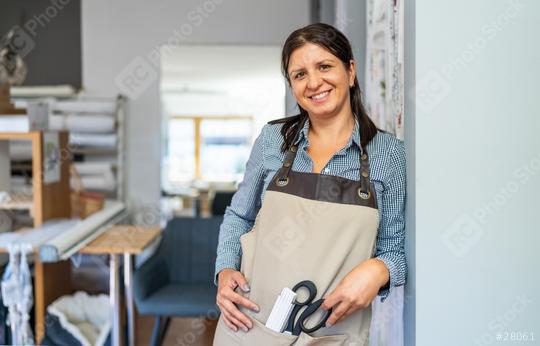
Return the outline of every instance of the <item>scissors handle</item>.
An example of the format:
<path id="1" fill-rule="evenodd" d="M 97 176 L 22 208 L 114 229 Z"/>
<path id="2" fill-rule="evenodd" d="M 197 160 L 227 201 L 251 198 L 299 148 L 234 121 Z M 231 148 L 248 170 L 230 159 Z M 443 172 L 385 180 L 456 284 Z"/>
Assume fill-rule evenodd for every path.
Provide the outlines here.
<path id="1" fill-rule="evenodd" d="M 294 326 L 292 333 L 292 335 L 298 335 L 302 332 L 309 334 L 314 332 L 325 326 L 327 320 L 332 312 L 332 308 L 328 309 L 325 313 L 323 317 L 316 325 L 311 328 L 307 328 L 304 323 L 309 317 L 317 311 L 324 301 L 324 299 L 320 299 L 308 305 L 306 309 L 303 311 L 298 319 L 298 322 Z"/>
<path id="2" fill-rule="evenodd" d="M 297 292 L 300 288 L 304 288 L 308 290 L 309 295 L 307 299 L 303 301 L 298 301 L 297 299 L 294 303 L 294 306 L 289 318 L 285 331 L 293 333 L 297 324 L 296 318 L 300 310 L 303 306 L 307 306 L 315 299 L 317 292 L 316 286 L 312 281 L 308 280 L 304 280 L 296 284 L 292 289 L 292 291 Z"/>
<path id="3" fill-rule="evenodd" d="M 312 281 L 308 280 L 305 280 L 298 283 L 293 287 L 292 291 L 296 292 L 301 288 L 305 288 L 308 290 L 309 294 L 308 298 L 303 302 L 296 302 L 301 305 L 306 305 L 313 301 L 315 298 L 317 294 L 317 289 L 315 285 Z"/>

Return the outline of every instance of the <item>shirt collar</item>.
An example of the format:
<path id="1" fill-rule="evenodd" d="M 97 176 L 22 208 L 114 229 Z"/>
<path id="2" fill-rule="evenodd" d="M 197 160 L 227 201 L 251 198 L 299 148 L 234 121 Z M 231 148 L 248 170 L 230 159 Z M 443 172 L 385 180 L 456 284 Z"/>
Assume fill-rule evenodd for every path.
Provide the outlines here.
<path id="1" fill-rule="evenodd" d="M 344 149 L 348 149 L 354 142 L 361 150 L 361 143 L 360 136 L 358 119 L 354 116 L 355 123 L 353 131 L 351 136 L 349 139 L 347 144 Z M 308 135 L 310 123 L 309 118 L 307 118 L 303 126 L 297 139 L 293 144 L 299 146 L 299 142 L 306 146 L 309 145 Z"/>

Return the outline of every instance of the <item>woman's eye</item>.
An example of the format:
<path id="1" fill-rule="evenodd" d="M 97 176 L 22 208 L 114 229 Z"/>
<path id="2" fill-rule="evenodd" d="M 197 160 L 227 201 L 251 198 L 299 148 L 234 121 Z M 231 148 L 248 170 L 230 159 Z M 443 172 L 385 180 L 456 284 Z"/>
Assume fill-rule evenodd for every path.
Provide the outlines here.
<path id="1" fill-rule="evenodd" d="M 332 67 L 329 65 L 322 65 L 321 64 L 320 69 L 324 71 L 329 69 Z"/>
<path id="2" fill-rule="evenodd" d="M 296 73 L 294 77 L 296 79 L 301 78 L 306 74 L 303 72 L 299 72 L 297 73 Z"/>

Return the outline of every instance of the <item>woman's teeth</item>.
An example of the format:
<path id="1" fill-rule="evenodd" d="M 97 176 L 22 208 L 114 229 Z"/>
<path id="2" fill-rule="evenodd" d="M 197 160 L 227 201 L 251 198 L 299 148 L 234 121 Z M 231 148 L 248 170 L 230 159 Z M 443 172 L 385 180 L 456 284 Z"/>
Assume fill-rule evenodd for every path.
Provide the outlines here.
<path id="1" fill-rule="evenodd" d="M 329 92 L 330 91 L 326 91 L 324 92 L 323 92 L 319 94 L 315 95 L 311 97 L 312 99 L 317 100 L 321 99 L 327 96 Z"/>

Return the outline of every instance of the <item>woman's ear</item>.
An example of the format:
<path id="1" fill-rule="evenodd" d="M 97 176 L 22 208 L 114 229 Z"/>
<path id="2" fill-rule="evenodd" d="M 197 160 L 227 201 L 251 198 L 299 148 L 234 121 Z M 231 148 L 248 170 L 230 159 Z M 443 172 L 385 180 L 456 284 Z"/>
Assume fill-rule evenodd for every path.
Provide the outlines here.
<path id="1" fill-rule="evenodd" d="M 356 68 L 355 61 L 351 59 L 349 63 L 349 87 L 350 87 L 354 86 L 354 82 L 356 77 Z"/>

